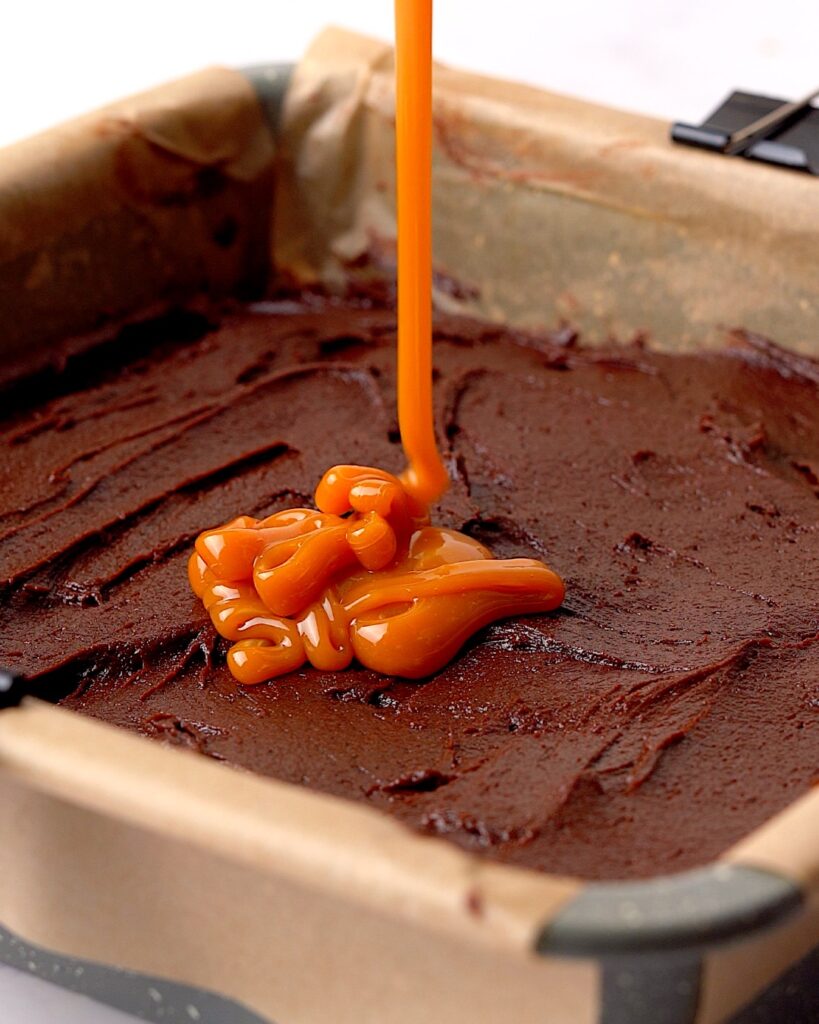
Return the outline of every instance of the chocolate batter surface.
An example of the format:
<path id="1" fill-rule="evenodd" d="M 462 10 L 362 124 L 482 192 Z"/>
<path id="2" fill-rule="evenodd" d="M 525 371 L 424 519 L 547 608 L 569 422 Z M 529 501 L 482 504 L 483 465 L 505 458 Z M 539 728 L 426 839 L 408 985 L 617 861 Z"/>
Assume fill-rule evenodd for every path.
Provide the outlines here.
<path id="1" fill-rule="evenodd" d="M 539 339 L 457 319 L 438 319 L 435 348 L 437 416 L 453 482 L 435 520 L 475 536 L 500 555 L 544 558 L 567 582 L 566 606 L 556 614 L 500 623 L 479 634 L 459 658 L 434 678 L 412 684 L 358 669 L 330 675 L 308 668 L 257 688 L 240 690 L 224 666 L 224 649 L 187 584 L 186 561 L 197 533 L 244 512 L 259 516 L 309 502 L 322 472 L 339 461 L 402 469 L 394 412 L 394 313 L 290 299 L 224 313 L 218 325 L 187 313 L 134 329 L 47 379 L 16 387 L 0 428 L 0 578 L 3 582 L 0 664 L 38 679 L 43 693 L 78 711 L 229 763 L 375 806 L 419 829 L 502 861 L 590 878 L 644 877 L 704 864 L 808 789 L 819 774 L 819 367 L 752 336 L 738 336 L 724 354 L 669 357 L 631 346 L 586 351 L 566 332 Z"/>

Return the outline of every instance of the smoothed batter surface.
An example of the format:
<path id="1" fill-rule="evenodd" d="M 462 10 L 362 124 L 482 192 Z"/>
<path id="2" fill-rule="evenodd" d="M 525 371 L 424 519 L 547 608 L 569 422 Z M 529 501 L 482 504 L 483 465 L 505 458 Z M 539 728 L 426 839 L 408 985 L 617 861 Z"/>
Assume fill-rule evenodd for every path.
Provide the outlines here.
<path id="1" fill-rule="evenodd" d="M 186 561 L 197 533 L 242 513 L 257 515 L 307 503 L 323 471 L 340 461 L 402 469 L 394 411 L 395 320 L 393 312 L 291 300 L 227 312 L 215 323 L 187 313 L 136 328 L 35 386 L 19 386 L 0 426 L 0 578 L 3 582 L 0 664 L 39 679 L 44 693 L 73 709 L 242 767 L 371 804 L 417 828 L 505 862 L 592 878 L 639 878 L 705 863 L 808 789 L 819 772 L 819 366 L 745 335 L 723 354 L 669 357 L 632 346 L 585 350 L 566 331 L 538 339 L 463 320 L 439 318 L 435 341 L 437 415 L 453 483 L 435 521 L 472 534 L 500 555 L 541 557 L 566 579 L 568 597 L 561 612 L 490 626 L 436 678 L 410 684 L 354 668 L 334 675 L 307 669 L 255 688 L 240 690 L 224 666 L 224 649 L 187 582 Z"/>

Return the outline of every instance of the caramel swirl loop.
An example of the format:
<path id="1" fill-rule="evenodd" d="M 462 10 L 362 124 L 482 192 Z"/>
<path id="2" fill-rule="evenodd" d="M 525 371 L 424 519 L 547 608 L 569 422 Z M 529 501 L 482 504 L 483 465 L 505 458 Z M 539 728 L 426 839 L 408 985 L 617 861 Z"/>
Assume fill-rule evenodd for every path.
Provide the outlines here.
<path id="1" fill-rule="evenodd" d="M 317 509 L 292 509 L 258 520 L 244 516 L 200 535 L 189 563 L 190 582 L 220 635 L 233 642 L 228 654 L 228 668 L 241 684 L 253 685 L 297 669 L 307 662 L 324 671 L 342 671 L 355 657 L 366 667 L 391 675 L 416 679 L 433 673 L 450 660 L 474 631 L 501 617 L 552 610 L 561 604 L 565 590 L 561 579 L 541 562 L 530 559 L 495 560 L 484 546 L 466 535 L 429 525 L 427 512 L 396 476 L 370 467 L 336 466 L 324 475 L 315 493 Z"/>

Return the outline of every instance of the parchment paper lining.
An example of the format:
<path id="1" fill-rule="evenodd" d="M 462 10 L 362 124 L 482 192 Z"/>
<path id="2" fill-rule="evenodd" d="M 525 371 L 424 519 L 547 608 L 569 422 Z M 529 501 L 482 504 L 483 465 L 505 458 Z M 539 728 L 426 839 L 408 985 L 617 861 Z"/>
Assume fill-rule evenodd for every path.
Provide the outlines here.
<path id="1" fill-rule="evenodd" d="M 665 123 L 514 84 L 438 67 L 435 76 L 434 228 L 439 306 L 524 326 L 550 326 L 563 317 L 579 327 L 588 341 L 647 334 L 657 345 L 672 349 L 721 342 L 724 327 L 742 326 L 806 351 L 819 352 L 819 304 L 816 295 L 818 212 L 815 179 L 748 162 L 724 160 L 670 143 Z M 330 28 L 315 41 L 296 71 L 284 110 L 281 178 L 277 191 L 276 259 L 280 269 L 303 279 L 343 281 L 393 270 L 395 237 L 392 50 L 385 44 Z"/>

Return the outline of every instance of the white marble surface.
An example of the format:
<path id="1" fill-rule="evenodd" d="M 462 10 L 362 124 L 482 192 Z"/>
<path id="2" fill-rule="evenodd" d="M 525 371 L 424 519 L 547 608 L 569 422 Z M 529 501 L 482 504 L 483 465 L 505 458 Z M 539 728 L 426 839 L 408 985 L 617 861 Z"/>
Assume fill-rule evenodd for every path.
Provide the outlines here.
<path id="1" fill-rule="evenodd" d="M 464 0 L 438 0 L 434 47 L 440 60 L 670 119 L 699 120 L 734 86 L 796 98 L 819 84 L 815 46 L 819 31 L 819 4 L 810 0 L 690 0 L 572 0 L 568 3 L 534 3 L 530 0 L 503 0 L 502 4 Z M 266 0 L 140 0 L 70 0 L 43 0 L 4 7 L 0 42 L 0 146 L 108 101 L 215 62 L 236 66 L 296 58 L 319 27 L 331 21 L 387 38 L 391 37 L 391 0 L 358 0 L 343 5 L 329 0 L 302 0 L 292 5 Z M 0 1014 L 3 1024 L 112 1024 L 130 1019 L 12 970 L 0 967 Z"/>

